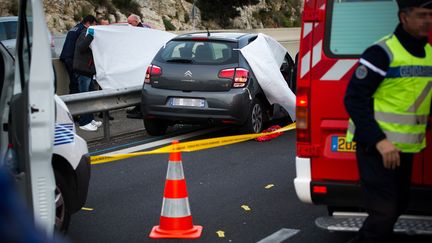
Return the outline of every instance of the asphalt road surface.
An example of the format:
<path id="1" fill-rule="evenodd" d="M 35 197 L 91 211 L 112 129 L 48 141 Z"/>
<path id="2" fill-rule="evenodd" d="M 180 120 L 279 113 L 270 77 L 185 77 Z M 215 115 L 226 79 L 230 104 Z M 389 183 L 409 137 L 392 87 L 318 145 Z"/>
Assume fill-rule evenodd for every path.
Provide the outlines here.
<path id="1" fill-rule="evenodd" d="M 291 131 L 279 137 L 267 142 L 250 141 L 191 153 L 183 153 L 182 158 L 189 196 L 189 200 L 194 224 L 204 226 L 202 236 L 195 242 L 257 242 L 278 231 L 286 236 L 284 242 L 312 243 L 323 242 L 335 243 L 344 242 L 353 237 L 353 233 L 331 233 L 317 228 L 314 224 L 315 218 L 327 215 L 326 207 L 303 204 L 297 199 L 293 185 L 295 174 L 295 132 Z M 72 242 L 153 242 L 148 236 L 153 226 L 158 225 L 161 208 L 168 158 L 167 154 L 131 158 L 92 167 L 92 177 L 86 206 L 89 210 L 83 210 L 73 216 L 69 231 L 69 237 Z M 409 237 L 398 237 L 399 242 L 431 242 L 431 238 Z M 180 240 L 158 240 L 158 242 L 184 242 Z M 227 135 L 221 132 L 210 136 Z M 266 242 L 281 242 L 272 240 Z"/>

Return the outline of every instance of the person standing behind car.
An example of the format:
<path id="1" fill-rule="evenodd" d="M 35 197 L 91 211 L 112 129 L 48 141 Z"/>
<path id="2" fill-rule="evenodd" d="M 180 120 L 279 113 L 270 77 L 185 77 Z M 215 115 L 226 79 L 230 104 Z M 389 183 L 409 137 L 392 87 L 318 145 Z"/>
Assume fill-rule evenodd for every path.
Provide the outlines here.
<path id="1" fill-rule="evenodd" d="M 88 15 L 79 23 L 68 31 L 62 50 L 60 57 L 60 59 L 64 64 L 68 73 L 69 77 L 69 94 L 79 93 L 78 82 L 76 76 L 73 72 L 73 63 L 75 48 L 75 44 L 81 32 L 84 28 L 88 28 L 92 23 L 96 22 L 96 18 L 92 15 Z"/>
<path id="2" fill-rule="evenodd" d="M 356 238 L 350 242 L 382 243 L 391 242 L 394 226 L 398 218 L 408 208 L 413 156 L 425 148 L 426 144 L 425 134 L 430 113 L 432 92 L 430 86 L 432 78 L 432 48 L 428 43 L 428 32 L 432 26 L 432 0 L 397 0 L 399 8 L 398 15 L 400 22 L 393 34 L 386 36 L 370 47 L 362 54 L 357 68 L 348 85 L 345 96 L 345 106 L 350 118 L 347 135 L 347 142 L 353 138 L 357 143 L 356 156 L 360 179 L 361 194 L 364 208 L 368 214 Z"/>
<path id="3" fill-rule="evenodd" d="M 140 106 L 139 104 L 132 109 L 126 111 L 127 113 L 127 118 L 140 119 L 143 117 Z M 128 23 L 132 26 L 137 27 L 149 28 L 146 26 L 146 27 L 142 24 L 139 16 L 135 14 L 131 14 L 127 19 Z"/>
<path id="4" fill-rule="evenodd" d="M 94 29 L 85 27 L 81 32 L 76 42 L 74 55 L 73 66 L 73 71 L 77 74 L 77 78 L 79 86 L 79 92 L 86 92 L 94 90 L 93 85 L 93 77 L 96 73 L 92 51 L 90 45 L 93 40 L 94 36 Z M 90 113 L 91 114 L 85 114 L 80 116 L 79 121 L 79 125 L 80 129 L 87 131 L 97 131 L 98 127 L 102 126 L 102 122 L 94 120 L 94 116 Z M 90 24 L 92 26 L 97 24 L 96 20 Z"/>

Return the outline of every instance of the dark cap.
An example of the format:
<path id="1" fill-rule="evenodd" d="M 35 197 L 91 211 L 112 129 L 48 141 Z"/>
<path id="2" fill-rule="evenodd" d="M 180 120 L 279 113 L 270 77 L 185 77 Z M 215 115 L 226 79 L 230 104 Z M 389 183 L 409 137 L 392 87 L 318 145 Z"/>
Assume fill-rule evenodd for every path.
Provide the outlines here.
<path id="1" fill-rule="evenodd" d="M 397 0 L 398 5 L 400 10 L 413 7 L 428 8 L 432 8 L 432 0 Z"/>

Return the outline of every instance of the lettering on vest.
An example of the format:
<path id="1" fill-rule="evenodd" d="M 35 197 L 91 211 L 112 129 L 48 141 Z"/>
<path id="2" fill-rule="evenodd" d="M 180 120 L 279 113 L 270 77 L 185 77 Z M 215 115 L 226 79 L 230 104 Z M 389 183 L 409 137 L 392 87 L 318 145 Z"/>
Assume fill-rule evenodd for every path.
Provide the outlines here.
<path id="1" fill-rule="evenodd" d="M 428 77 L 432 76 L 432 67 L 430 66 L 404 66 L 400 67 L 390 67 L 387 73 L 386 77 L 390 78 L 409 77 Z"/>

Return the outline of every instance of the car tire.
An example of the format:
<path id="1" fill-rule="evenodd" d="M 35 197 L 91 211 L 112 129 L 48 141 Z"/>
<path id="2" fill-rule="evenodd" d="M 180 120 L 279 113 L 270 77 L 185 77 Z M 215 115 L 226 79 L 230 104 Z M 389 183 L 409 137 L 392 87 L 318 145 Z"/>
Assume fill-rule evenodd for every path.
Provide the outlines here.
<path id="1" fill-rule="evenodd" d="M 54 170 L 56 184 L 55 195 L 55 204 L 56 208 L 55 225 L 56 230 L 62 233 L 66 233 L 68 229 L 71 217 L 71 211 L 70 209 L 73 197 L 72 188 L 67 181 L 64 175 L 61 172 Z"/>
<path id="2" fill-rule="evenodd" d="M 249 111 L 247 120 L 245 124 L 243 125 L 242 130 L 245 133 L 258 133 L 262 131 L 263 129 L 265 118 L 265 112 L 264 107 L 260 100 L 258 99 L 254 99 L 250 111 Z"/>
<path id="3" fill-rule="evenodd" d="M 155 119 L 144 119 L 144 123 L 145 129 L 149 135 L 154 136 L 160 136 L 165 134 L 168 127 L 167 123 L 161 120 Z"/>

